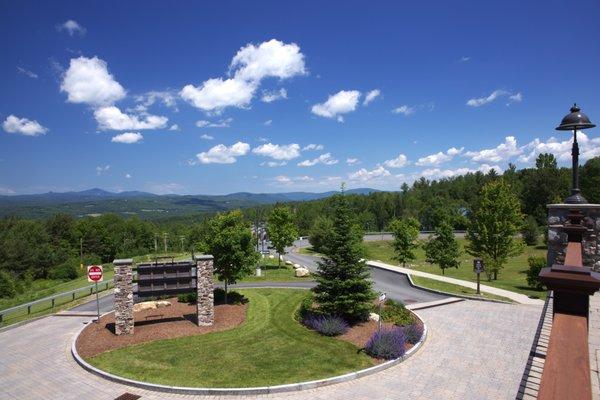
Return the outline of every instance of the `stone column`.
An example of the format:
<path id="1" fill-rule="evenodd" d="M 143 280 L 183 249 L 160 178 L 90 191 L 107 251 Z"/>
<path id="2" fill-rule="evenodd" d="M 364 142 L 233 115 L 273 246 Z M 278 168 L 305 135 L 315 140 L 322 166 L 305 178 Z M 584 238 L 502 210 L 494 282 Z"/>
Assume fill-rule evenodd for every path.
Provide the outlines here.
<path id="1" fill-rule="evenodd" d="M 114 269 L 114 285 L 115 321 L 115 331 L 116 335 L 129 334 L 134 334 L 133 301 L 133 276 L 132 269 L 133 259 L 121 259 L 113 261 Z"/>
<path id="2" fill-rule="evenodd" d="M 195 257 L 197 268 L 196 280 L 197 296 L 197 321 L 199 326 L 209 326 L 213 324 L 214 320 L 214 296 L 213 291 L 214 287 L 213 282 L 213 256 L 209 255 L 200 255 Z"/>
<path id="3" fill-rule="evenodd" d="M 548 248 L 547 265 L 550 267 L 555 264 L 564 264 L 567 244 L 567 233 L 562 230 L 564 225 L 567 220 L 567 215 L 572 211 L 580 211 L 584 217 L 582 225 L 586 228 L 582 236 L 583 264 L 595 271 L 600 272 L 600 204 L 551 204 L 547 206 L 548 208 Z"/>

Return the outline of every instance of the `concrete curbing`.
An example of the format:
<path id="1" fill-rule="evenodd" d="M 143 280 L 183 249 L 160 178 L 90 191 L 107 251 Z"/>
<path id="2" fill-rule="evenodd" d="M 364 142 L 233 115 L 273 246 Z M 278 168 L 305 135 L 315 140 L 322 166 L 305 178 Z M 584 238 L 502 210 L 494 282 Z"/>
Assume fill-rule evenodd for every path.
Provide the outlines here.
<path id="1" fill-rule="evenodd" d="M 404 356 L 375 366 L 341 375 L 318 380 L 289 384 L 261 387 L 239 388 L 203 388 L 172 386 L 148 383 L 134 380 L 112 374 L 97 368 L 86 362 L 78 353 L 76 347 L 77 339 L 87 326 L 87 323 L 74 335 L 71 345 L 71 353 L 75 361 L 85 370 L 109 381 L 152 391 L 176 394 L 193 395 L 253 395 L 270 394 L 308 390 L 336 384 L 353 380 L 374 374 L 399 364 L 411 357 L 424 345 L 428 335 L 428 328 L 423 319 L 415 312 L 410 310 L 423 325 L 423 333 L 419 342 L 406 352 Z"/>
<path id="2" fill-rule="evenodd" d="M 391 271 L 407 276 L 410 285 L 415 288 L 432 293 L 446 295 L 446 296 L 462 298 L 462 299 L 480 301 L 497 303 L 504 304 L 519 304 L 518 302 L 512 301 L 506 301 L 495 299 L 489 299 L 466 295 L 456 294 L 442 291 L 421 286 L 415 283 L 412 279 L 411 274 L 399 271 L 392 270 L 375 264 L 370 263 L 370 261 L 366 261 L 367 265 L 372 268 L 377 268 L 382 270 Z"/>

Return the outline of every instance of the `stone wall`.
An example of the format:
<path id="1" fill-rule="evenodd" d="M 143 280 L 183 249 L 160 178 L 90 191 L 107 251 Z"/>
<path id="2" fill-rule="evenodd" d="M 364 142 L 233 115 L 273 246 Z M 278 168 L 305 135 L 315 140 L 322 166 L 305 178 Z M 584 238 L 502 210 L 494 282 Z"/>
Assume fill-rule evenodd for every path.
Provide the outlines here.
<path id="1" fill-rule="evenodd" d="M 132 269 L 133 259 L 122 259 L 120 260 L 114 260 L 114 285 L 115 321 L 115 335 L 130 334 L 134 334 L 133 299 L 133 276 Z"/>
<path id="2" fill-rule="evenodd" d="M 600 204 L 552 204 L 548 206 L 548 266 L 555 264 L 564 264 L 567 242 L 567 234 L 561 229 L 567 219 L 567 215 L 573 210 L 580 210 L 584 217 L 582 223 L 587 229 L 583 236 L 582 246 L 583 248 L 583 262 L 584 266 L 592 267 L 595 271 L 600 271 Z"/>
<path id="3" fill-rule="evenodd" d="M 214 320 L 214 300 L 213 269 L 213 257 L 209 255 L 195 256 L 195 258 L 197 265 L 197 277 L 196 281 L 197 291 L 197 320 L 199 326 L 208 326 L 213 324 Z"/>

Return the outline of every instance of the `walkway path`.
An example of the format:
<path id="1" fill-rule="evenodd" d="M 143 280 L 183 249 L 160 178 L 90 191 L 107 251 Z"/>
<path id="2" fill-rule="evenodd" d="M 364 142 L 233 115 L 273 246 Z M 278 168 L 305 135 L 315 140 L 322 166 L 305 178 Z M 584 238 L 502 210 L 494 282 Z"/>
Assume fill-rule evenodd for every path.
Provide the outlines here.
<path id="1" fill-rule="evenodd" d="M 426 278 L 466 287 L 473 289 L 477 288 L 476 283 L 454 278 L 447 277 L 401 267 L 392 265 L 377 261 L 368 261 L 366 264 L 388 270 L 410 275 L 424 277 Z M 539 299 L 532 299 L 525 295 L 507 290 L 497 288 L 482 284 L 480 287 L 481 291 L 492 294 L 508 298 L 520 304 L 543 306 L 544 301 Z"/>
<path id="2" fill-rule="evenodd" d="M 245 396 L 244 399 L 321 399 L 325 400 L 370 399 L 514 399 L 516 395 L 541 312 L 541 307 L 473 301 L 465 301 L 444 306 L 418 311 L 429 327 L 431 333 L 424 346 L 415 356 L 400 364 L 383 372 L 353 381 L 309 391 L 263 396 Z M 143 399 L 182 399 L 190 397 L 147 391 L 110 382 L 85 371 L 75 363 L 70 354 L 71 339 L 89 318 L 52 316 L 0 333 L 0 348 L 2 352 L 0 359 L 0 398 L 5 399 L 112 399 L 126 392 L 139 394 Z"/>

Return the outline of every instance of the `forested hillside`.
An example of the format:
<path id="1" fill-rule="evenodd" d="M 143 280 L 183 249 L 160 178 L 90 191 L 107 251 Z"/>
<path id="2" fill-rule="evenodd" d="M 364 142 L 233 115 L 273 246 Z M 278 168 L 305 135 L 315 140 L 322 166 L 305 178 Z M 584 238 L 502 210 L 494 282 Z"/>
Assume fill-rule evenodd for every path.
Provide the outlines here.
<path id="1" fill-rule="evenodd" d="M 154 220 L 144 220 L 136 216 L 127 217 L 114 214 L 79 218 L 63 213 L 44 219 L 27 219 L 13 216 L 0 219 L 0 297 L 10 294 L 29 281 L 40 278 L 71 279 L 81 273 L 79 266 L 80 249 L 84 256 L 84 262 L 109 262 L 118 257 L 130 257 L 154 252 L 155 242 L 159 250 L 163 250 L 165 239 L 169 251 L 196 251 L 207 230 L 207 221 L 214 213 L 196 213 Z M 421 179 L 409 186 L 405 184 L 398 192 L 373 192 L 369 194 L 346 194 L 354 215 L 364 231 L 383 231 L 393 218 L 414 217 L 418 219 L 422 229 L 430 229 L 438 225 L 441 220 L 449 220 L 455 229 L 464 229 L 481 188 L 486 182 L 503 177 L 519 197 L 523 213 L 529 216 L 540 226 L 545 224 L 546 204 L 560 201 L 568 195 L 570 186 L 570 169 L 557 167 L 555 157 L 544 153 L 538 157 L 535 168 L 518 170 L 512 165 L 501 176 L 493 171 L 487 174 L 478 173 L 432 181 Z M 332 215 L 332 201 L 329 197 L 310 201 L 285 202 L 291 206 L 300 235 L 308 235 L 316 221 L 322 222 Z M 600 203 L 600 157 L 588 160 L 581 170 L 581 185 L 584 196 L 591 202 Z M 273 205 L 263 204 L 242 209 L 249 221 L 264 221 Z"/>

